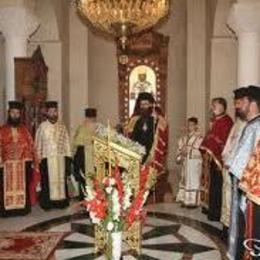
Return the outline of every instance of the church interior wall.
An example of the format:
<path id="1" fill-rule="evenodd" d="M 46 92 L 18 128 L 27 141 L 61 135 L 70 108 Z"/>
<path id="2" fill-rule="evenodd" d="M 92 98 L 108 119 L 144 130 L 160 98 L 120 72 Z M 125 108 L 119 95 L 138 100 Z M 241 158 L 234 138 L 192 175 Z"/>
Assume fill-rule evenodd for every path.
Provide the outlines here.
<path id="1" fill-rule="evenodd" d="M 113 41 L 97 35 L 90 30 L 84 31 L 84 28 L 78 18 L 71 14 L 70 19 L 76 19 L 70 22 L 70 44 L 74 45 L 70 47 L 70 87 L 71 95 L 70 99 L 74 100 L 71 104 L 69 113 L 77 118 L 69 120 L 79 123 L 82 118 L 82 105 L 88 105 L 98 108 L 98 120 L 106 125 L 108 118 L 113 126 L 118 122 L 118 83 L 116 51 L 116 46 Z M 173 14 L 167 22 L 159 30 L 161 33 L 170 36 L 168 62 L 167 116 L 170 124 L 169 147 L 168 166 L 171 172 L 175 170 L 175 155 L 177 140 L 185 123 L 186 115 L 186 97 L 187 93 L 186 86 L 186 54 L 187 50 L 186 45 L 187 32 L 186 31 L 186 1 L 178 0 L 174 0 L 173 9 Z M 82 69 L 87 67 L 87 71 L 82 79 L 76 79 L 76 75 L 82 77 Z M 84 88 L 81 93 L 73 89 L 81 90 L 79 86 L 74 86 L 72 82 L 77 83 Z M 73 42 L 73 38 L 79 36 L 82 40 L 77 43 Z M 88 54 L 88 60 L 81 58 L 81 64 L 78 58 Z M 88 39 L 86 49 L 82 43 L 84 39 Z M 77 63 L 80 68 L 78 72 L 74 66 Z M 71 130 L 74 124 L 71 123 Z M 84 76 L 87 75 L 87 80 Z"/>
<path id="2" fill-rule="evenodd" d="M 231 38 L 216 38 L 216 37 L 212 39 L 212 53 L 211 76 L 211 98 L 220 96 L 225 97 L 228 102 L 228 112 L 232 117 L 234 113 L 232 103 L 233 105 L 233 95 L 232 91 L 236 88 L 237 76 L 236 78 L 237 72 L 237 43 L 235 39 Z"/>
<path id="3" fill-rule="evenodd" d="M 191 1 L 173 0 L 171 15 L 166 23 L 159 28 L 160 32 L 170 36 L 168 63 L 167 112 L 170 128 L 168 165 L 171 171 L 175 171 L 176 167 L 174 158 L 177 145 L 177 140 L 181 135 L 187 116 L 199 116 L 204 131 L 207 124 L 209 99 L 218 95 L 227 97 L 231 108 L 232 100 L 232 91 L 236 86 L 237 42 L 226 26 L 227 16 L 232 0 L 195 0 Z M 118 82 L 116 52 L 116 44 L 111 40 L 105 39 L 95 34 L 85 26 L 72 9 L 68 1 L 52 0 L 37 1 L 35 11 L 42 25 L 36 34 L 32 36 L 28 45 L 28 57 L 32 54 L 36 47 L 40 45 L 47 65 L 49 69 L 48 76 L 48 85 L 49 99 L 57 99 L 60 103 L 63 118 L 73 135 L 74 128 L 82 121 L 84 115 L 83 111 L 86 106 L 92 106 L 98 108 L 98 120 L 106 124 L 108 117 L 112 125 L 118 124 Z M 0 60 L 0 99 L 4 101 L 4 77 L 4 59 Z M 3 40 L 0 39 L 0 56 L 4 58 L 4 49 Z M 0 121 L 3 115 L 1 106 Z"/>
<path id="4" fill-rule="evenodd" d="M 84 32 L 79 20 L 70 22 L 70 42 L 74 47 L 70 46 L 70 87 L 71 95 L 70 99 L 75 101 L 71 102 L 70 110 L 70 115 L 74 115 L 78 118 L 69 120 L 79 123 L 82 118 L 82 105 L 88 105 L 98 108 L 98 120 L 106 125 L 108 117 L 112 125 L 118 123 L 118 83 L 116 52 L 116 45 L 112 40 L 106 39 L 97 35 L 90 30 Z M 174 170 L 175 164 L 174 160 L 177 140 L 185 123 L 186 115 L 186 97 L 187 93 L 186 88 L 186 50 L 186 39 L 187 35 L 186 30 L 186 1 L 179 0 L 175 0 L 173 5 L 173 14 L 167 22 L 158 31 L 170 36 L 168 63 L 167 116 L 170 124 L 169 156 L 168 164 L 170 169 Z M 76 80 L 76 75 L 81 76 L 80 70 L 87 68 L 87 79 Z M 80 86 L 86 86 L 82 93 L 75 91 L 74 88 L 81 90 L 77 86 L 73 86 L 72 82 L 78 82 Z M 73 38 L 80 34 L 80 39 L 82 39 L 81 43 L 73 43 Z M 81 63 L 75 58 L 88 54 L 88 60 L 81 59 Z M 74 66 L 77 62 L 82 68 L 77 72 Z M 82 44 L 83 39 L 88 39 L 86 49 Z M 71 14 L 71 19 L 76 18 Z M 74 123 L 70 125 L 73 128 Z"/>
<path id="5" fill-rule="evenodd" d="M 204 131 L 204 127 L 206 123 L 206 114 L 207 109 L 205 105 L 206 103 L 206 71 L 207 39 L 206 40 L 207 34 L 206 21 L 207 17 L 206 15 L 207 11 L 206 0 L 196 0 L 192 1 L 187 1 L 187 118 L 193 116 L 198 117 L 202 131 Z"/>
<path id="6" fill-rule="evenodd" d="M 107 124 L 107 119 L 111 120 L 110 121 L 111 125 L 116 125 L 118 122 L 119 111 L 118 110 L 118 82 L 116 50 L 116 45 L 114 41 L 110 41 L 96 35 L 91 31 L 89 31 L 89 42 L 88 40 L 89 48 L 89 61 L 88 59 L 89 65 L 88 69 L 89 79 L 89 106 L 97 108 L 98 112 L 98 118 L 102 123 Z"/>
<path id="7" fill-rule="evenodd" d="M 5 77 L 5 58 L 4 60 L 5 55 L 4 38 L 2 34 L 0 34 L 0 126 L 4 121 L 4 105 L 5 101 L 4 97 Z"/>
<path id="8" fill-rule="evenodd" d="M 213 33 L 211 40 L 211 57 L 210 80 L 210 98 L 221 96 L 226 98 L 228 102 L 228 112 L 232 117 L 234 113 L 232 103 L 233 105 L 233 96 L 232 92 L 237 86 L 237 40 L 233 34 L 227 26 L 227 20 L 228 16 L 233 0 L 218 0 L 217 4 L 214 18 Z"/>
<path id="9" fill-rule="evenodd" d="M 69 75 L 70 67 L 70 45 L 69 47 L 70 41 L 69 20 L 69 6 L 67 2 L 68 1 L 58 1 L 56 0 L 56 1 L 58 5 L 58 13 L 57 17 L 61 19 L 58 19 L 58 24 L 60 28 L 60 32 L 62 44 L 62 50 L 61 48 L 62 54 L 62 98 L 63 102 L 62 105 L 63 115 L 63 119 L 66 125 L 69 127 L 70 123 L 70 86 L 69 82 L 70 74 Z"/>
<path id="10" fill-rule="evenodd" d="M 46 63 L 49 69 L 48 72 L 48 99 L 58 101 L 60 106 L 60 113 L 64 122 L 69 126 L 69 115 L 70 111 L 69 100 L 69 31 L 69 6 L 67 2 L 63 1 L 56 1 L 47 0 L 45 1 L 38 1 L 35 10 L 37 16 L 41 25 L 37 32 L 31 37 L 28 46 L 27 55 L 31 56 L 38 45 L 40 45 Z"/>
<path id="11" fill-rule="evenodd" d="M 88 29 L 84 23 L 80 20 L 72 7 L 70 7 L 69 20 L 69 27 L 70 31 L 69 42 L 70 53 L 69 58 L 70 58 L 69 65 L 70 63 L 69 73 L 69 78 L 70 96 L 69 94 L 70 102 L 70 109 L 69 113 L 70 121 L 70 132 L 74 133 L 77 125 L 81 123 L 84 116 L 84 108 L 88 105 L 89 87 L 89 73 L 88 69 L 89 63 L 89 53 L 88 42 L 89 34 Z"/>
<path id="12" fill-rule="evenodd" d="M 185 124 L 186 116 L 187 98 L 186 100 L 187 90 L 186 84 L 187 76 L 186 63 L 187 51 L 187 30 L 186 21 L 187 23 L 186 1 L 178 0 L 174 0 L 172 3 L 172 13 L 167 22 L 158 30 L 164 34 L 170 36 L 168 52 L 168 72 L 167 105 L 167 109 L 166 111 L 169 124 L 169 153 L 168 158 L 169 180 L 172 184 L 175 193 L 176 187 L 176 173 L 177 171 L 175 161 L 175 157 L 177 144 L 177 140 L 182 133 L 182 130 Z"/>
<path id="13" fill-rule="evenodd" d="M 42 42 L 30 42 L 28 46 L 28 56 L 31 56 L 36 49 L 38 45 L 40 45 L 44 58 L 49 70 L 48 71 L 48 99 L 51 100 L 57 100 L 59 103 L 60 107 L 62 107 L 63 102 L 62 97 L 62 43 L 59 41 L 54 42 L 50 42 L 46 41 L 47 42 L 40 41 Z M 60 110 L 60 115 L 63 116 L 63 112 L 61 108 Z"/>
<path id="14" fill-rule="evenodd" d="M 209 126 L 208 123 L 210 119 L 211 115 L 209 112 L 209 107 L 211 95 L 211 88 L 210 90 L 211 82 L 211 73 L 212 55 L 212 51 L 211 53 L 212 47 L 212 40 L 214 28 L 215 19 L 215 15 L 218 2 L 218 0 L 211 0 L 205 2 L 206 6 L 206 68 L 205 66 L 206 72 L 206 79 L 205 98 L 204 110 L 205 112 L 205 123 L 203 127 L 204 133 L 207 131 Z"/>

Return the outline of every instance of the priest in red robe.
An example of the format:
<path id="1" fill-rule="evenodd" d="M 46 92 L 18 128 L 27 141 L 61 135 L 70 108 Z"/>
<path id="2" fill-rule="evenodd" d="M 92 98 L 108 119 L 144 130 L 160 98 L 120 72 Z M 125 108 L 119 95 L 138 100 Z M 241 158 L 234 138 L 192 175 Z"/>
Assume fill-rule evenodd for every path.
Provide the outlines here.
<path id="1" fill-rule="evenodd" d="M 31 209 L 30 189 L 35 171 L 34 169 L 37 169 L 36 154 L 32 137 L 28 130 L 21 122 L 21 115 L 23 107 L 21 103 L 16 101 L 10 101 L 9 103 L 8 118 L 7 123 L 0 128 L 0 215 L 4 217 L 22 215 L 29 213 Z M 31 190 L 33 192 L 36 190 Z"/>
<path id="2" fill-rule="evenodd" d="M 207 157 L 208 163 L 204 163 L 204 167 L 202 173 L 202 181 L 201 179 L 202 187 L 201 198 L 203 209 L 207 212 L 209 220 L 215 221 L 219 221 L 221 216 L 222 194 L 222 186 L 223 182 L 222 173 L 222 154 L 221 156 L 223 150 L 230 131 L 232 127 L 233 122 L 230 116 L 226 114 L 227 104 L 226 100 L 223 98 L 214 98 L 212 101 L 212 106 L 213 118 L 211 122 L 211 126 L 204 139 L 201 145 L 200 149 L 203 155 L 203 158 Z"/>
<path id="3" fill-rule="evenodd" d="M 154 98 L 149 92 L 143 92 L 139 94 L 133 114 L 125 128 L 125 133 L 129 138 L 145 147 L 146 151 L 142 161 L 143 165 L 148 165 L 154 170 L 156 178 L 156 183 L 154 191 L 154 202 L 162 202 L 166 194 L 171 196 L 171 188 L 168 182 L 167 177 L 168 177 L 165 170 L 167 153 L 168 143 L 168 124 L 159 107 L 156 107 Z"/>

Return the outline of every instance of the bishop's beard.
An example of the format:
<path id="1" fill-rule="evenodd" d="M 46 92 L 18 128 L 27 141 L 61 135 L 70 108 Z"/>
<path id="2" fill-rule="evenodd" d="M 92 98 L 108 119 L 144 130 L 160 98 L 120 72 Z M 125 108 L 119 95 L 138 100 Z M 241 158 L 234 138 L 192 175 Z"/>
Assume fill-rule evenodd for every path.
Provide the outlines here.
<path id="1" fill-rule="evenodd" d="M 13 118 L 9 116 L 8 115 L 7 123 L 13 127 L 18 127 L 21 123 L 21 118 L 20 117 L 18 118 Z"/>
<path id="2" fill-rule="evenodd" d="M 141 109 L 141 117 L 148 118 L 146 117 L 150 117 L 153 111 L 153 108 L 152 107 L 145 109 Z"/>

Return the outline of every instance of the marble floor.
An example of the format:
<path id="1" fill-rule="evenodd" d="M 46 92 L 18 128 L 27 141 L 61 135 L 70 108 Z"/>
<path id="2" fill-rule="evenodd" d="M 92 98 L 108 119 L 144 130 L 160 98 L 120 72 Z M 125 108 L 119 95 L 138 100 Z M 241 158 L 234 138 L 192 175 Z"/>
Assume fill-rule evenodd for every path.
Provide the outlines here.
<path id="1" fill-rule="evenodd" d="M 142 254 L 138 257 L 131 255 L 126 245 L 123 245 L 123 260 L 139 259 L 148 260 L 176 260 L 180 259 L 187 260 L 191 259 L 198 260 L 213 260 L 226 259 L 226 246 L 221 239 L 221 233 L 222 225 L 216 222 L 211 222 L 206 219 L 206 216 L 202 214 L 199 208 L 195 209 L 191 209 L 181 208 L 177 203 L 149 205 L 148 209 L 148 217 L 142 232 Z M 0 231 L 66 231 L 71 232 L 56 251 L 56 260 L 74 260 L 95 259 L 99 260 L 106 259 L 101 255 L 95 255 L 93 251 L 94 247 L 94 230 L 85 212 L 77 212 L 73 206 L 65 210 L 56 210 L 45 212 L 37 206 L 32 209 L 32 213 L 28 216 L 5 219 L 0 219 Z"/>

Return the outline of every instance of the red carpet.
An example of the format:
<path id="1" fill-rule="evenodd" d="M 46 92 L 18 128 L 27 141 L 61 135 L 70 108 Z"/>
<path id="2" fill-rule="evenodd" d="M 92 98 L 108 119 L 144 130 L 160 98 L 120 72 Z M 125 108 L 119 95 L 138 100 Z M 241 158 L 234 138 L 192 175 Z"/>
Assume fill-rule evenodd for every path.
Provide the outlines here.
<path id="1" fill-rule="evenodd" d="M 54 259 L 53 256 L 55 251 L 60 241 L 69 233 L 61 232 L 0 232 L 0 259 L 17 260 L 47 260 Z"/>

